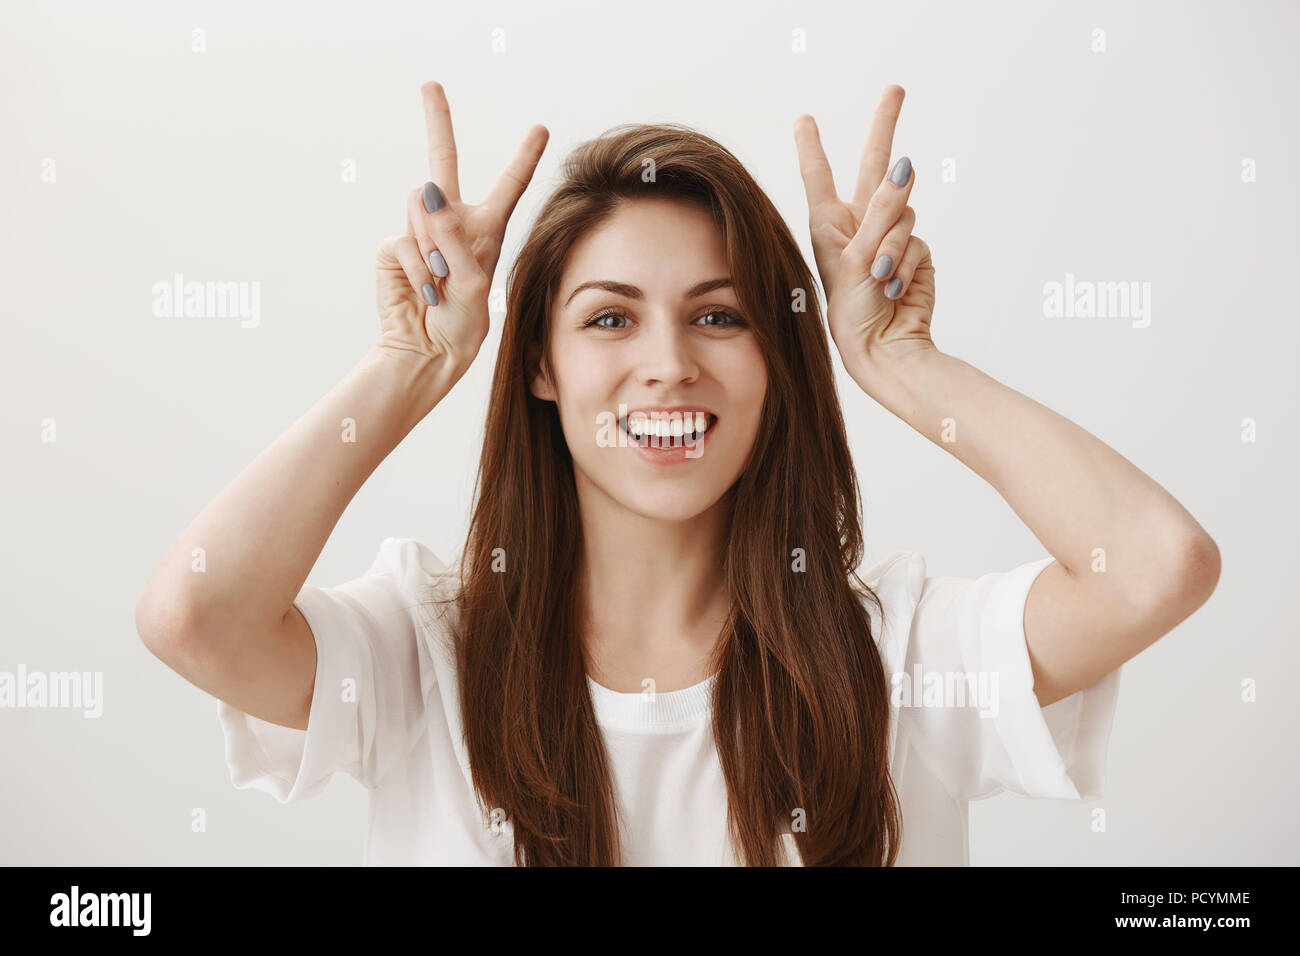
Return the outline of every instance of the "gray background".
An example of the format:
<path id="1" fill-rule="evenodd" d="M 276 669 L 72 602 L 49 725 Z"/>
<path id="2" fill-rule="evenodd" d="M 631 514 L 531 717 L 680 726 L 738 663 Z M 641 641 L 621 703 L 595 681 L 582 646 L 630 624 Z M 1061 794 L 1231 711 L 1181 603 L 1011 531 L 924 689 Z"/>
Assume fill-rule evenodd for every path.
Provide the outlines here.
<path id="1" fill-rule="evenodd" d="M 103 671 L 106 709 L 98 721 L 60 710 L 0 710 L 0 862 L 60 864 L 359 863 L 366 824 L 366 791 L 342 775 L 320 796 L 290 808 L 228 783 L 215 701 L 152 658 L 133 630 L 133 604 L 166 547 L 219 489 L 350 369 L 377 334 L 372 260 L 380 238 L 403 229 L 406 192 L 427 178 L 419 83 L 438 78 L 448 89 L 460 152 L 463 196 L 479 201 L 532 122 L 552 132 L 538 174 L 511 221 L 497 287 L 567 149 L 620 121 L 682 121 L 716 137 L 745 161 L 811 255 L 791 125 L 801 111 L 817 116 L 842 194 L 849 192 L 872 109 L 887 82 L 908 90 L 894 151 L 911 155 L 919 176 L 910 199 L 937 266 L 936 344 L 1091 430 L 1173 493 L 1218 541 L 1224 561 L 1218 592 L 1192 618 L 1125 667 L 1102 800 L 1073 803 L 1000 796 L 971 805 L 973 864 L 1297 864 L 1300 855 L 1291 797 L 1298 780 L 1290 675 L 1297 673 L 1296 500 L 1296 311 L 1284 281 L 1297 267 L 1296 4 L 1034 3 L 650 4 L 246 3 L 8 4 L 0 49 L 4 358 L 0 420 L 4 435 L 1 669 Z M 863 395 L 841 369 L 840 385 L 864 490 L 870 558 L 915 548 L 935 575 L 1005 570 L 1048 553 L 987 483 Z M 385 536 L 415 537 L 449 558 L 463 543 L 500 316 L 469 375 L 373 476 L 344 515 L 308 581 L 326 587 L 363 573 Z M 260 282 L 262 321 L 154 318 L 150 287 L 179 271 L 191 279 Z M 1044 318 L 1043 286 L 1070 273 L 1083 280 L 1151 282 L 1152 320 Z M 1244 678 L 1258 681 L 1258 703 L 1240 701 Z M 57 420 L 57 443 L 40 442 L 44 418 Z M 194 807 L 207 811 L 207 832 L 190 831 Z M 190 52 L 193 29 L 206 30 L 207 52 Z M 791 52 L 793 30 L 806 30 L 807 53 Z M 1106 832 L 1092 832 L 1093 807 L 1106 809 Z M 40 182 L 45 159 L 56 160 L 57 183 Z M 1244 418 L 1257 422 L 1258 441 L 1242 442 Z M 1257 163 L 1257 182 L 1241 181 L 1245 158 Z M 1106 52 L 1092 52 L 1094 28 L 1105 29 Z M 350 157 L 359 181 L 339 181 Z M 958 180 L 940 179 L 950 157 Z"/>

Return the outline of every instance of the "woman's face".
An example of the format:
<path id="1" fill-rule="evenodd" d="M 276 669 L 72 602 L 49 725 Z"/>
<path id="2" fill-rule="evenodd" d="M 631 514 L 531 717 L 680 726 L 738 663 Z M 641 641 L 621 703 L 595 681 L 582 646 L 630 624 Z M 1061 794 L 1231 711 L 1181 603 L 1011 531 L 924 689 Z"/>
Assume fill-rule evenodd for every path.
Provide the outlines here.
<path id="1" fill-rule="evenodd" d="M 614 213 L 575 244 L 567 260 L 553 314 L 551 362 L 531 383 L 534 396 L 555 402 L 579 483 L 642 516 L 669 521 L 690 520 L 715 504 L 737 479 L 755 440 L 767 384 L 766 364 L 730 281 L 721 233 L 705 210 L 671 198 L 623 201 Z"/>

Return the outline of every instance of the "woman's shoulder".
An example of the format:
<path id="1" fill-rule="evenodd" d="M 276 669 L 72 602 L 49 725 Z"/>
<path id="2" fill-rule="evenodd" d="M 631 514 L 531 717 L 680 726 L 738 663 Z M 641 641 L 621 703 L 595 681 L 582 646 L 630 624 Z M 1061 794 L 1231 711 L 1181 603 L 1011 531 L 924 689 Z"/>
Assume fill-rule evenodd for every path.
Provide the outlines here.
<path id="1" fill-rule="evenodd" d="M 444 586 L 456 570 L 456 561 L 448 562 L 417 539 L 398 537 L 386 537 L 382 540 L 368 573 L 385 572 L 394 574 L 402 584 L 414 588 L 437 587 Z"/>
<path id="2" fill-rule="evenodd" d="M 904 658 L 912 621 L 924 588 L 926 577 L 926 561 L 919 552 L 912 550 L 897 550 L 885 557 L 860 567 L 856 577 L 874 593 L 879 603 L 864 597 L 864 603 L 871 618 L 871 632 L 876 642 L 883 652 L 887 666 L 896 669 Z"/>
<path id="3" fill-rule="evenodd" d="M 913 577 L 919 572 L 923 583 L 926 564 L 924 558 L 919 552 L 912 550 L 896 550 L 886 557 L 869 564 L 864 563 L 858 570 L 858 577 L 874 589 L 875 584 L 894 586 L 900 584 L 905 585 L 912 582 Z"/>
<path id="4" fill-rule="evenodd" d="M 863 565 L 857 570 L 856 578 L 872 590 L 885 606 L 887 615 L 892 607 L 895 616 L 906 611 L 909 618 L 922 594 L 926 579 L 927 568 L 925 559 L 919 552 L 912 550 L 898 550 L 872 563 Z"/>
<path id="5" fill-rule="evenodd" d="M 382 541 L 366 575 L 383 574 L 392 578 L 417 622 L 431 630 L 446 631 L 439 625 L 452 619 L 460 583 L 459 557 L 448 562 L 416 538 L 386 537 Z"/>

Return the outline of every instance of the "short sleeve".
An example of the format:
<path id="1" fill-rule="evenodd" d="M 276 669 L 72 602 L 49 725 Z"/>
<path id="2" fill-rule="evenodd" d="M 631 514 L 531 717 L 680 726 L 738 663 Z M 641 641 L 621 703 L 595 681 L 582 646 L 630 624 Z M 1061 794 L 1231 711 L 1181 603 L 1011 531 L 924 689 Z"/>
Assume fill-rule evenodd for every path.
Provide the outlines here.
<path id="1" fill-rule="evenodd" d="M 223 701 L 218 701 L 218 716 L 223 732 L 228 769 L 234 787 L 262 790 L 284 804 L 319 793 L 336 771 L 344 771 L 368 787 L 375 788 L 388 770 L 405 759 L 424 727 L 426 677 L 423 681 L 418 596 L 426 593 L 430 575 L 445 572 L 445 565 L 420 544 L 409 539 L 387 538 L 364 576 L 333 588 L 302 587 L 294 603 L 309 624 L 317 649 L 317 665 L 307 728 L 303 730 L 276 725 L 241 712 Z"/>
<path id="2" fill-rule="evenodd" d="M 909 703 L 899 709 L 900 730 L 955 800 L 968 801 L 1007 791 L 1024 796 L 1072 800 L 1098 798 L 1104 789 L 1106 753 L 1117 699 L 1121 669 L 1117 668 L 1093 685 L 1043 708 L 1033 692 L 1033 676 L 1024 627 L 1025 601 L 1036 577 L 1055 559 L 1047 557 L 1004 572 L 990 573 L 978 578 L 926 577 L 923 581 L 908 635 L 905 672 L 894 676 L 894 696 Z"/>

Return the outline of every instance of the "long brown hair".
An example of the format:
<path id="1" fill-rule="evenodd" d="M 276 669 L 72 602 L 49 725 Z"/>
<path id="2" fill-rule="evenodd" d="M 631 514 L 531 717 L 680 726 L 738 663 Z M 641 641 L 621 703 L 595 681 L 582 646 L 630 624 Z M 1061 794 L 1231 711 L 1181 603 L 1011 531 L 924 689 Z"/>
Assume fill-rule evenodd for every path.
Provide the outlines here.
<path id="1" fill-rule="evenodd" d="M 621 861 L 614 784 L 586 680 L 586 660 L 581 640 L 581 533 L 573 466 L 555 405 L 531 395 L 528 385 L 549 348 L 553 305 L 569 248 L 625 199 L 668 196 L 704 208 L 721 229 L 734 288 L 767 363 L 769 382 L 756 441 L 743 472 L 727 493 L 731 516 L 722 572 L 733 601 L 718 647 L 712 718 L 714 737 L 727 786 L 729 830 L 738 858 L 750 865 L 776 865 L 782 835 L 792 831 L 804 865 L 893 865 L 902 825 L 888 763 L 889 686 L 864 600 L 880 601 L 856 574 L 863 555 L 859 495 L 812 274 L 782 217 L 737 158 L 713 139 L 680 124 L 625 124 L 579 146 L 568 158 L 509 272 L 506 312 L 489 401 L 472 521 L 461 561 L 455 641 L 463 722 L 475 790 L 484 808 L 504 808 L 513 830 L 515 862 L 520 865 L 616 865 Z"/>

